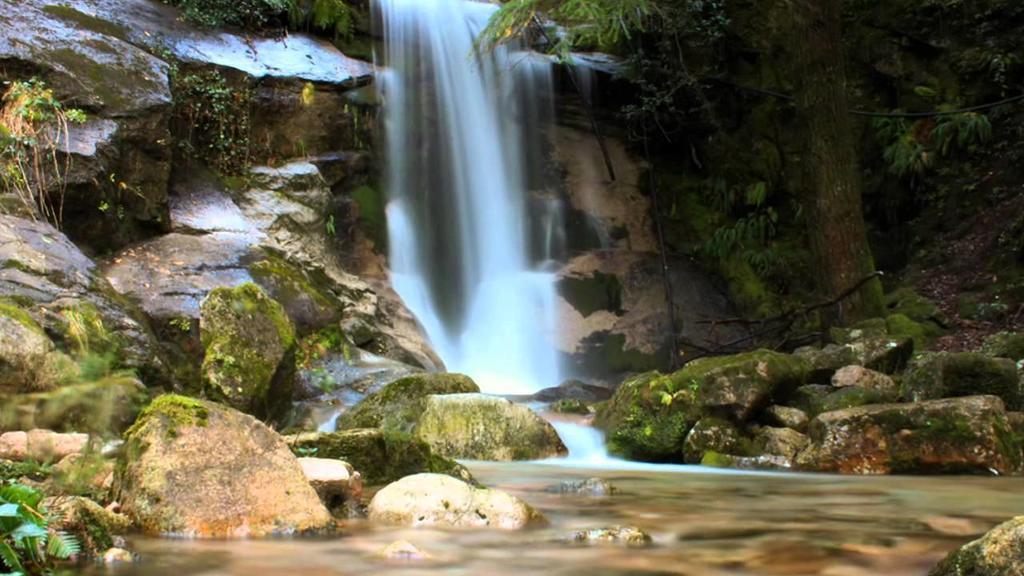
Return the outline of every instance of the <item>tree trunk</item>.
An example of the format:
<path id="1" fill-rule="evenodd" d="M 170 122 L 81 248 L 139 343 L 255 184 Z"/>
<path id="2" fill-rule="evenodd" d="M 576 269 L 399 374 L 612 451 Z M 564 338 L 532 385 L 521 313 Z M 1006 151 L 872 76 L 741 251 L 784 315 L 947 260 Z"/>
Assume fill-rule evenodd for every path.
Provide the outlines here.
<path id="1" fill-rule="evenodd" d="M 852 120 L 849 114 L 841 30 L 840 0 L 792 0 L 795 34 L 792 39 L 797 70 L 796 103 L 798 117 L 806 138 L 806 153 L 803 160 L 808 196 L 809 238 L 821 289 L 826 297 L 835 298 L 875 271 L 874 264 L 868 243 L 861 199 L 861 179 Z M 825 320 L 827 324 L 848 322 L 861 318 L 880 315 L 884 308 L 880 281 L 874 279 L 836 307 Z"/>

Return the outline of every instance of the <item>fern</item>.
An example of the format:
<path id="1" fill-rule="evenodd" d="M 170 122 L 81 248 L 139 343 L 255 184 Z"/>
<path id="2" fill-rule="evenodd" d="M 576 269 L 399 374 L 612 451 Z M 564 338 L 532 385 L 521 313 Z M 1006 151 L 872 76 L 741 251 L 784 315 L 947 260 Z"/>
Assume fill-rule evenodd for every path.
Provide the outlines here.
<path id="1" fill-rule="evenodd" d="M 81 552 L 81 546 L 73 536 L 57 531 L 51 532 L 48 526 L 49 520 L 41 505 L 43 495 L 33 488 L 19 484 L 0 485 L 0 562 L 14 574 L 42 574 L 51 573 L 55 561 L 66 560 Z"/>

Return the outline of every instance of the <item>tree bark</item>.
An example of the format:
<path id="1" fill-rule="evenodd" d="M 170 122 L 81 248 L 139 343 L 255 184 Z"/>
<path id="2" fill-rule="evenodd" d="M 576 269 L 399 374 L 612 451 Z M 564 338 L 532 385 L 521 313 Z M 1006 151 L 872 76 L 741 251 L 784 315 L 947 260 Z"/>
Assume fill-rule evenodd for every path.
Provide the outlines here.
<path id="1" fill-rule="evenodd" d="M 866 231 L 861 198 L 861 177 L 852 120 L 849 114 L 842 42 L 840 0 L 792 0 L 795 34 L 792 38 L 796 69 L 796 110 L 806 141 L 806 153 L 803 160 L 808 200 L 809 238 L 819 280 L 819 287 L 826 297 L 837 297 L 875 271 Z M 873 280 L 843 301 L 825 319 L 827 324 L 846 323 L 858 319 L 882 314 L 884 307 L 880 280 Z"/>

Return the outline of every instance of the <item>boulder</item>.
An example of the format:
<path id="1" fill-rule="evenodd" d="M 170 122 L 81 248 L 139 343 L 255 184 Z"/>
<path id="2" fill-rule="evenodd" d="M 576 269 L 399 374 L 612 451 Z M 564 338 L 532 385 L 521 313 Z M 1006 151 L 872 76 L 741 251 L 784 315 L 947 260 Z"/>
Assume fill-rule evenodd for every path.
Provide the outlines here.
<path id="1" fill-rule="evenodd" d="M 785 427 L 801 432 L 805 432 L 809 419 L 808 415 L 803 411 L 797 408 L 778 405 L 771 405 L 765 411 L 765 420 L 769 425 Z"/>
<path id="2" fill-rule="evenodd" d="M 995 358 L 979 353 L 949 353 L 941 352 L 923 354 L 914 359 L 904 375 L 902 383 L 902 392 L 905 399 L 915 401 L 978 395 L 991 395 L 1000 397 L 1010 411 L 1024 409 L 1024 394 L 1021 389 L 1019 376 L 1015 361 L 1003 358 Z"/>
<path id="3" fill-rule="evenodd" d="M 683 445 L 684 462 L 691 464 L 699 464 L 707 452 L 715 452 L 745 456 L 750 450 L 749 442 L 742 435 L 738 428 L 728 421 L 712 417 L 706 417 L 699 420 L 687 435 Z"/>
<path id="4" fill-rule="evenodd" d="M 998 526 L 979 539 L 969 543 L 951 553 L 930 572 L 928 576 L 1024 576 L 1024 516 L 1020 516 Z"/>
<path id="5" fill-rule="evenodd" d="M 841 368 L 832 376 L 831 385 L 836 388 L 856 387 L 894 394 L 898 393 L 898 388 L 891 376 L 860 366 L 852 365 Z"/>
<path id="6" fill-rule="evenodd" d="M 298 459 L 299 463 L 306 478 L 317 493 L 321 500 L 328 509 L 334 511 L 343 509 L 346 504 L 358 506 L 361 500 L 363 487 L 361 476 L 351 465 L 344 461 L 332 459 L 303 457 Z"/>
<path id="7" fill-rule="evenodd" d="M 574 543 L 592 545 L 612 544 L 626 546 L 632 548 L 640 548 L 650 546 L 652 542 L 651 536 L 640 528 L 628 526 L 616 526 L 604 528 L 594 528 L 576 531 L 569 536 L 568 540 Z"/>
<path id="8" fill-rule="evenodd" d="M 1004 406 L 1000 399 L 992 396 L 979 396 L 905 404 L 892 404 L 858 407 L 821 414 L 810 423 L 808 434 L 813 444 L 798 457 L 798 464 L 802 469 L 851 474 L 928 473 L 989 473 L 1010 474 L 1020 469 L 1022 457 L 1020 441 L 1010 428 Z"/>
<path id="9" fill-rule="evenodd" d="M 828 344 L 823 348 L 805 347 L 797 349 L 793 354 L 810 362 L 812 369 L 809 375 L 810 381 L 814 383 L 829 382 L 835 372 L 846 366 L 857 365 L 887 374 L 894 374 L 905 367 L 913 353 L 914 347 L 912 338 L 897 338 L 888 336 L 887 333 L 865 335 L 864 330 L 859 329 L 846 332 L 846 336 L 841 343 Z"/>
<path id="10" fill-rule="evenodd" d="M 755 441 L 765 455 L 776 456 L 783 458 L 791 462 L 795 461 L 799 453 L 806 449 L 810 442 L 808 436 L 789 428 L 762 427 L 757 432 Z"/>
<path id="11" fill-rule="evenodd" d="M 1001 332 L 992 335 L 985 339 L 981 347 L 980 351 L 985 354 L 996 357 L 1007 358 L 1018 362 L 1024 359 L 1024 333 L 1014 332 Z"/>
<path id="12" fill-rule="evenodd" d="M 432 395 L 475 393 L 480 391 L 475 382 L 467 376 L 459 374 L 439 373 L 409 375 L 386 385 L 380 390 L 367 396 L 350 411 L 343 415 L 338 424 L 340 429 L 375 428 L 411 432 L 423 411 L 428 397 Z"/>
<path id="13" fill-rule="evenodd" d="M 32 317 L 25 311 L 13 304 L 0 300 L 0 393 L 19 393 L 40 391 L 51 389 L 61 384 L 63 367 L 71 365 L 70 359 L 55 350 L 54 344 Z"/>
<path id="14" fill-rule="evenodd" d="M 81 453 L 86 448 L 90 437 L 86 434 L 67 433 L 63 434 L 47 430 L 36 429 L 26 432 L 22 431 L 8 432 L 0 435 L 0 459 L 16 461 L 59 462 L 67 457 Z"/>
<path id="15" fill-rule="evenodd" d="M 797 408 L 812 417 L 820 413 L 820 406 L 823 399 L 837 390 L 830 385 L 814 384 L 808 384 L 797 388 L 787 401 L 787 405 Z"/>
<path id="16" fill-rule="evenodd" d="M 409 475 L 426 472 L 451 475 L 464 481 L 476 483 L 466 468 L 452 460 L 433 453 L 429 445 L 423 441 L 404 433 L 386 431 L 379 429 L 356 429 L 329 433 L 305 433 L 286 437 L 286 441 L 293 451 L 300 455 L 343 460 L 358 469 L 366 485 L 377 486 L 389 483 Z"/>
<path id="17" fill-rule="evenodd" d="M 835 390 L 816 400 L 812 405 L 812 413 L 818 414 L 860 406 L 893 402 L 899 399 L 898 391 L 873 388 L 866 388 L 858 386 L 846 386 Z"/>
<path id="18" fill-rule="evenodd" d="M 383 488 L 374 497 L 369 505 L 368 516 L 371 521 L 408 527 L 427 527 L 477 529 L 483 528 L 513 530 L 545 523 L 543 516 L 522 500 L 501 491 L 476 487 L 447 475 L 431 474 L 418 474 L 406 477 Z"/>
<path id="19" fill-rule="evenodd" d="M 65 386 L 49 392 L 0 396 L 0 431 L 25 430 L 37 428 L 54 430 L 60 432 L 84 432 L 107 438 L 117 436 L 132 424 L 148 398 L 148 392 L 139 380 L 125 375 L 114 375 L 92 383 Z"/>
<path id="20" fill-rule="evenodd" d="M 205 391 L 209 397 L 243 411 L 262 416 L 275 413 L 274 407 L 289 402 L 293 384 L 288 378 L 294 375 L 279 370 L 286 358 L 292 358 L 295 344 L 294 328 L 281 306 L 255 284 L 247 283 L 234 288 L 217 288 L 202 302 L 200 326 L 204 355 L 202 373 Z"/>
<path id="21" fill-rule="evenodd" d="M 170 383 L 170 373 L 161 356 L 161 350 L 144 316 L 116 293 L 97 268 L 67 237 L 48 224 L 0 215 L 0 295 L 15 303 L 66 350 L 82 350 L 82 343 L 71 330 L 71 320 L 85 320 L 92 332 L 86 352 L 109 353 L 115 358 L 116 364 L 135 371 L 148 385 L 157 386 Z"/>
<path id="22" fill-rule="evenodd" d="M 552 425 L 526 406 L 514 403 L 506 399 L 478 394 L 429 395 L 413 429 L 413 434 L 428 443 L 435 452 L 452 458 L 500 461 L 534 460 L 566 455 L 568 452 Z"/>
<path id="23" fill-rule="evenodd" d="M 331 516 L 303 474 L 302 468 L 281 437 L 253 417 L 214 403 L 166 394 L 154 400 L 125 435 L 125 455 L 115 480 L 115 496 L 136 527 L 145 534 L 207 538 L 259 537 L 324 531 L 332 526 Z"/>
<path id="24" fill-rule="evenodd" d="M 792 460 L 782 456 L 766 454 L 748 457 L 731 455 L 714 452 L 707 452 L 701 462 L 702 466 L 743 470 L 790 470 L 793 466 Z"/>

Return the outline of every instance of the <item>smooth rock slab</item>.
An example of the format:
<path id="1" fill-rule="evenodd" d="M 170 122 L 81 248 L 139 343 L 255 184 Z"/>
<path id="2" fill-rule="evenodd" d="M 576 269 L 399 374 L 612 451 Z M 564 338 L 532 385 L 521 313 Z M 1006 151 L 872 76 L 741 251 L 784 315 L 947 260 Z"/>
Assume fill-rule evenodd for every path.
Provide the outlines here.
<path id="1" fill-rule="evenodd" d="M 474 487 L 450 476 L 434 474 L 418 474 L 406 477 L 387 486 L 377 493 L 369 505 L 369 519 L 374 522 L 411 527 L 466 528 L 484 528 L 514 530 L 545 523 L 543 516 L 522 500 L 501 491 Z"/>

